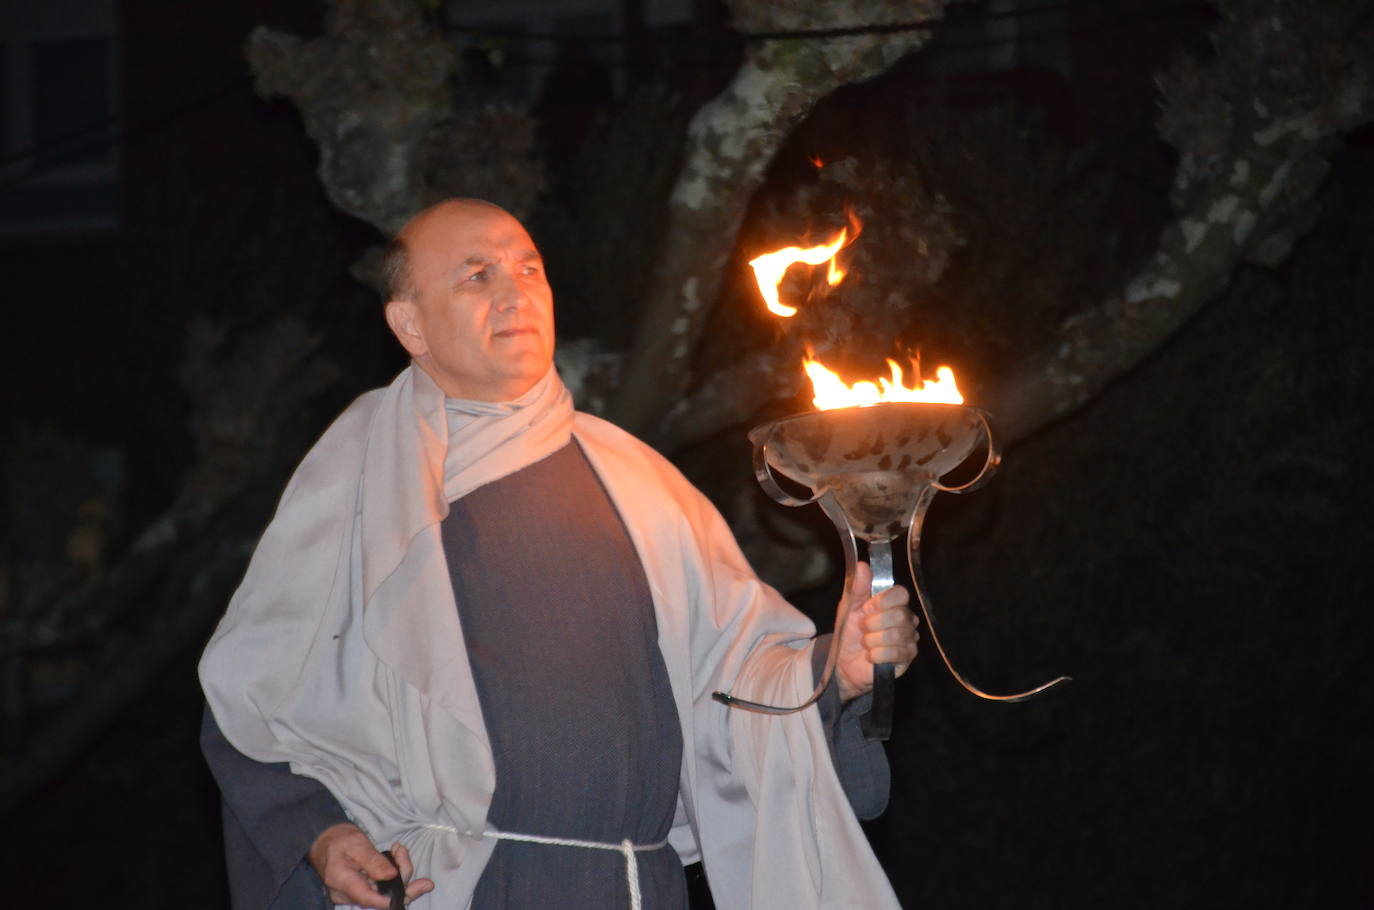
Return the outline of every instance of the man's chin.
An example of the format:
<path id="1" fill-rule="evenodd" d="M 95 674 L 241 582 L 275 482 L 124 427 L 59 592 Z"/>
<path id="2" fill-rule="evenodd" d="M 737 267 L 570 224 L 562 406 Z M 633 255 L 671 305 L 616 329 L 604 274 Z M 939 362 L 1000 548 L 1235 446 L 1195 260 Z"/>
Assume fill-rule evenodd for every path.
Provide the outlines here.
<path id="1" fill-rule="evenodd" d="M 431 377 L 447 397 L 492 402 L 512 401 L 524 395 L 544 377 L 552 363 L 551 358 L 532 355 L 511 359 L 479 376 L 471 372 L 459 374 L 438 369 L 431 361 L 417 359 L 416 364 Z"/>
<path id="2" fill-rule="evenodd" d="M 527 392 L 545 376 L 552 364 L 551 358 L 537 356 L 521 357 L 509 370 L 503 372 L 503 385 L 509 389 L 519 389 L 510 398 L 519 397 Z"/>

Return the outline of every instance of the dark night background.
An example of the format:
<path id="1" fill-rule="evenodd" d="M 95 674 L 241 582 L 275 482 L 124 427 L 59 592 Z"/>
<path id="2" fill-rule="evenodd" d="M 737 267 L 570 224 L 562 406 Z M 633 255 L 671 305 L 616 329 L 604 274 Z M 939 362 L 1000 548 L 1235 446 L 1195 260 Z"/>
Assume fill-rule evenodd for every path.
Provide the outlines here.
<path id="1" fill-rule="evenodd" d="M 924 553 L 945 643 L 965 672 L 988 690 L 1021 688 L 1066 672 L 1075 682 L 1021 706 L 981 703 L 956 687 L 929 646 L 899 688 L 891 808 L 867 829 L 905 907 L 1374 907 L 1369 558 L 1370 385 L 1374 326 L 1374 133 L 1367 124 L 1334 142 L 1312 227 L 1278 266 L 1241 265 L 1204 309 L 1160 348 L 1081 409 L 1009 447 L 998 478 L 971 497 L 936 499 Z M 0 596 L 5 900 L 12 906 L 227 907 L 215 788 L 199 756 L 197 656 L 292 465 L 331 417 L 360 391 L 385 383 L 403 364 L 372 292 L 349 272 L 380 235 L 332 206 L 315 174 L 317 151 L 288 100 L 258 98 L 242 52 L 246 35 L 261 23 L 309 36 L 321 31 L 321 7 L 310 0 L 121 0 L 112 59 L 34 55 L 33 90 L 71 103 L 7 144 L 0 179 L 0 266 L 5 276 L 6 329 L 0 333 L 4 531 Z M 993 370 L 1063 317 L 1045 299 L 1097 294 L 1147 253 L 1165 219 L 1173 155 L 1157 136 L 1155 75 L 1179 50 L 1203 51 L 1216 14 L 1207 3 L 1063 3 L 1064 15 L 1034 21 L 1019 60 L 1001 65 L 988 5 L 950 6 L 933 45 L 869 84 L 847 86 L 819 105 L 777 154 L 740 237 L 766 236 L 815 155 L 907 163 L 946 196 L 966 236 L 929 305 L 955 310 L 968 298 L 994 302 L 931 328 L 936 352 Z M 697 3 L 697 28 L 663 31 L 659 51 L 629 53 L 615 85 L 591 44 L 528 41 L 503 47 L 495 73 L 465 72 L 466 88 L 499 91 L 511 72 L 559 57 L 558 77 L 534 100 L 549 185 L 527 221 L 548 257 L 563 336 L 629 343 L 606 286 L 641 281 L 650 248 L 605 250 L 565 229 L 585 196 L 603 192 L 626 140 L 607 125 L 647 89 L 676 92 L 670 132 L 727 80 L 738 52 L 713 5 Z M 218 400 L 209 385 L 267 397 L 293 416 L 212 477 L 198 467 L 216 436 L 196 419 Z M 252 480 L 169 560 L 140 565 L 134 543 L 150 524 L 233 469 Z M 714 496 L 748 465 L 741 429 L 672 454 Z M 112 162 L 117 181 L 56 190 L 43 174 L 86 161 Z M 832 575 L 791 593 L 824 624 L 840 584 Z M 723 362 L 743 334 L 766 332 L 723 309 L 711 327 Z M 282 353 L 279 374 L 233 359 L 248 346 Z M 738 255 L 721 307 L 748 299 Z M 116 101 L 94 122 L 105 101 L 88 86 L 113 71 Z M 88 225 L 57 229 L 43 218 L 63 214 Z M 310 327 L 294 335 L 274 320 L 285 314 Z M 776 566 L 757 566 L 766 579 L 788 589 Z M 10 66 L 0 96 L 14 98 Z M 936 135 L 933 152 L 910 136 Z"/>

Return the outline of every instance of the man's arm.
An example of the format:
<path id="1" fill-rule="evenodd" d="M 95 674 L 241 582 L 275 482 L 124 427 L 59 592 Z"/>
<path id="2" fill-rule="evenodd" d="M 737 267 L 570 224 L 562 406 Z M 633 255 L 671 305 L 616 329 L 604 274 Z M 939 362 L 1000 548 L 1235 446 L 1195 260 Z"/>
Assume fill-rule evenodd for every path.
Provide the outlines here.
<path id="1" fill-rule="evenodd" d="M 842 703 L 837 682 L 833 678 L 818 702 L 822 724 L 830 749 L 832 760 L 844 792 L 856 816 L 865 820 L 876 818 L 886 809 L 890 793 L 890 769 L 885 750 L 880 741 L 864 738 L 860 720 L 869 709 L 872 697 L 870 692 L 846 703 Z M 813 678 L 820 681 L 833 636 L 826 632 L 818 637 L 812 653 Z"/>
<path id="2" fill-rule="evenodd" d="M 339 902 L 386 909 L 390 901 L 374 887 L 374 882 L 394 878 L 398 871 L 407 883 L 406 894 L 410 900 L 433 889 L 429 879 L 415 879 L 407 850 L 399 844 L 392 847 L 396 865 L 381 854 L 361 829 L 351 823 L 334 795 L 315 779 L 294 774 L 287 763 L 262 763 L 240 753 L 224 736 L 208 708 L 203 714 L 201 747 L 223 796 L 224 836 L 233 910 L 323 910 Z"/>
<path id="3" fill-rule="evenodd" d="M 308 851 L 325 829 L 348 820 L 336 798 L 319 781 L 292 773 L 287 763 L 262 763 L 241 754 L 223 735 L 208 708 L 204 713 L 201 734 L 202 751 L 222 793 L 224 837 L 233 910 L 261 910 L 272 907 L 306 910 L 331 907 L 320 879 L 307 860 Z"/>

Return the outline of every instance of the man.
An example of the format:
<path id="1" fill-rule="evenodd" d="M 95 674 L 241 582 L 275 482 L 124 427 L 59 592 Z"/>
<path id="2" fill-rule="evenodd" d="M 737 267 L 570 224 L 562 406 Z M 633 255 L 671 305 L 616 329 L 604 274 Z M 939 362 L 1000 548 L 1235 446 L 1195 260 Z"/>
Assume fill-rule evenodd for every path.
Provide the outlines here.
<path id="1" fill-rule="evenodd" d="M 574 410 L 553 368 L 553 298 L 538 251 L 520 223 L 495 205 L 451 199 L 419 214 L 401 231 L 388 256 L 387 323 L 413 361 L 390 387 L 363 395 L 330 427 L 299 467 L 200 666 L 209 709 L 204 745 L 226 799 L 226 843 L 236 906 L 298 907 L 323 901 L 386 908 L 376 883 L 401 875 L 418 907 L 685 907 L 682 864 L 702 859 L 717 907 L 897 906 L 832 767 L 881 763 L 873 749 L 832 743 L 814 710 L 776 717 L 726 707 L 710 698 L 719 689 L 759 702 L 796 705 L 809 695 L 822 654 L 810 623 L 753 575 L 717 512 L 664 459 L 617 428 Z M 841 642 L 830 714 L 870 689 L 873 663 L 894 662 L 903 673 L 916 653 L 915 621 L 900 587 L 868 600 L 866 567 L 846 597 L 854 607 Z M 396 866 L 377 851 L 389 843 Z"/>

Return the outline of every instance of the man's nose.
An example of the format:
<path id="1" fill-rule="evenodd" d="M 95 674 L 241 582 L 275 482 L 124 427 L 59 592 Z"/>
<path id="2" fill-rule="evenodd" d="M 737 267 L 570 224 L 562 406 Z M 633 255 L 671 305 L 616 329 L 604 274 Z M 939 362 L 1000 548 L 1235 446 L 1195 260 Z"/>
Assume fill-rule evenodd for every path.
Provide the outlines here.
<path id="1" fill-rule="evenodd" d="M 502 275 L 496 289 L 495 302 L 498 307 L 503 310 L 516 309 L 528 302 L 529 298 L 520 282 L 512 275 L 507 273 Z"/>

